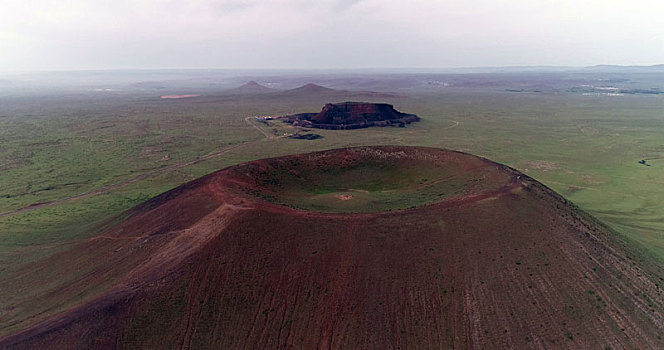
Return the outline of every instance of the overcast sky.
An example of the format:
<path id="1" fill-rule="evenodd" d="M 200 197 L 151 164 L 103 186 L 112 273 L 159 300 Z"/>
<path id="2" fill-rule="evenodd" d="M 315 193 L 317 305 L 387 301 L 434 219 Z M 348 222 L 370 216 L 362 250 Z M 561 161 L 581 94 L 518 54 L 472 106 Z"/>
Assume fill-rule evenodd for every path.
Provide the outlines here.
<path id="1" fill-rule="evenodd" d="M 389 68 L 409 67 L 436 68 L 486 66 L 538 65 L 653 64 L 664 63 L 664 2 L 655 0 L 393 0 L 26 0 L 0 0 L 0 71 L 138 68 Z"/>

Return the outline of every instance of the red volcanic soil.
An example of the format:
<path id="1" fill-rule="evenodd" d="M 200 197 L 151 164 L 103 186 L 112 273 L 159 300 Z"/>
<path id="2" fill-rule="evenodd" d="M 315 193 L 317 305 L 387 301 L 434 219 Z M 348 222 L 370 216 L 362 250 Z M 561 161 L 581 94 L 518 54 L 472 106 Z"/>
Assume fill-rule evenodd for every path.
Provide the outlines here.
<path id="1" fill-rule="evenodd" d="M 488 160 L 452 151 L 410 147 L 375 147 L 343 149 L 252 162 L 227 168 L 167 192 L 127 212 L 93 238 L 27 269 L 24 278 L 44 281 L 44 275 L 59 281 L 28 300 L 17 303 L 2 315 L 0 348 L 308 348 L 662 348 L 663 300 L 653 269 L 641 262 L 619 237 L 531 178 Z M 266 186 L 270 171 L 297 176 L 302 164 L 330 163 L 340 168 L 369 159 L 392 159 L 410 166 L 422 162 L 456 167 L 450 181 L 480 172 L 458 194 L 408 209 L 373 213 L 324 213 L 293 209 L 260 199 L 255 193 Z M 73 305 L 61 311 L 43 305 Z"/>
<path id="2" fill-rule="evenodd" d="M 186 95 L 165 95 L 161 96 L 161 99 L 180 99 L 189 98 L 198 97 L 201 95 L 195 94 L 188 94 Z"/>

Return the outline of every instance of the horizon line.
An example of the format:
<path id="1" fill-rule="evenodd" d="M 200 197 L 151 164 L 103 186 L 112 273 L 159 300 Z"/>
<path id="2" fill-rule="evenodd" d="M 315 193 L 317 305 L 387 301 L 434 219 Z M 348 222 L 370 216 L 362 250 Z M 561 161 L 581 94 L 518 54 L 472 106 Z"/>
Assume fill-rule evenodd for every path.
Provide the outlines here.
<path id="1" fill-rule="evenodd" d="M 240 67 L 157 67 L 153 68 L 139 67 L 111 68 L 93 68 L 71 69 L 67 68 L 59 69 L 11 70 L 0 70 L 0 74 L 20 74 L 43 73 L 67 73 L 100 72 L 135 71 L 388 71 L 409 70 L 414 71 L 418 70 L 425 71 L 453 71 L 487 69 L 577 69 L 599 68 L 603 67 L 612 68 L 645 68 L 664 67 L 664 63 L 657 64 L 601 64 L 577 66 L 569 65 L 504 65 L 437 67 L 326 67 L 317 67 L 313 68 L 295 67 L 286 68 L 284 67 L 256 67 L 252 68 Z"/>

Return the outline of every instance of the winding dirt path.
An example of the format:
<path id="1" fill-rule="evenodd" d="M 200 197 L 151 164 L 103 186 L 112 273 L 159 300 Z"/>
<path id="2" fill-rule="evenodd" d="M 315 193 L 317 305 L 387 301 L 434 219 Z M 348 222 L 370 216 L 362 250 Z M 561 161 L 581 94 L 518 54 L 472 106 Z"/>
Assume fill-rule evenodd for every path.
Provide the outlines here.
<path id="1" fill-rule="evenodd" d="M 449 120 L 454 123 L 453 125 L 449 126 L 448 126 L 442 129 L 451 129 L 456 127 L 459 126 L 460 122 L 453 120 Z"/>
<path id="2" fill-rule="evenodd" d="M 259 126 L 252 121 L 250 120 L 254 118 L 255 117 L 246 117 L 245 120 L 246 123 L 251 126 L 258 130 L 258 131 L 266 137 L 266 140 L 270 140 L 275 138 L 275 135 L 272 134 L 264 130 Z"/>

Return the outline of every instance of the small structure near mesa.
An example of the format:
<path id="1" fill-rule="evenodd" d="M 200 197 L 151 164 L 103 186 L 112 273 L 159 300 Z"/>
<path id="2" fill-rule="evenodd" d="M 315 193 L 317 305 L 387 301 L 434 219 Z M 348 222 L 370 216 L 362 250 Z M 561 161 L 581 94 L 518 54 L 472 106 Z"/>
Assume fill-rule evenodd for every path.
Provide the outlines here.
<path id="1" fill-rule="evenodd" d="M 319 113 L 303 113 L 283 116 L 278 119 L 295 126 L 334 130 L 365 128 L 375 126 L 394 126 L 405 127 L 406 124 L 419 121 L 419 117 L 413 114 L 402 113 L 394 109 L 393 105 L 382 103 L 354 102 L 345 102 L 341 103 L 327 103 Z"/>

